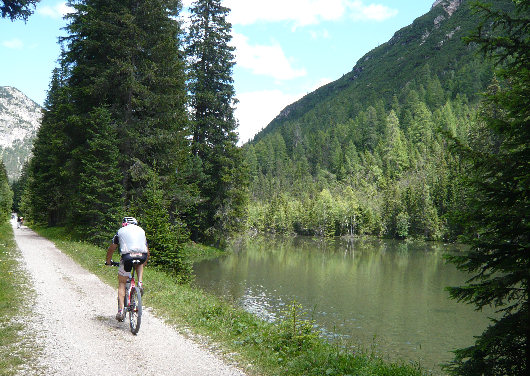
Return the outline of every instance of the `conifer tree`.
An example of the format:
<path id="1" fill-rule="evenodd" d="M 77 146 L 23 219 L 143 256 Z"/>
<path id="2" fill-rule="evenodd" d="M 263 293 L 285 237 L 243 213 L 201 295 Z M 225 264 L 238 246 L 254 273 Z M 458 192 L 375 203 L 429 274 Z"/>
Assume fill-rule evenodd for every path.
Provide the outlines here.
<path id="1" fill-rule="evenodd" d="M 87 117 L 85 125 L 89 134 L 84 152 L 80 158 L 81 172 L 79 179 L 79 199 L 72 209 L 72 217 L 71 221 L 79 231 L 85 235 L 88 240 L 100 245 L 106 244 L 111 237 L 119 220 L 123 213 L 123 202 L 120 171 L 118 167 L 119 153 L 115 142 L 116 136 L 116 129 L 112 126 L 109 112 L 103 108 L 97 108 Z"/>
<path id="2" fill-rule="evenodd" d="M 149 174 L 148 182 L 145 191 L 142 197 L 132 202 L 131 211 L 139 221 L 139 224 L 145 229 L 150 251 L 150 262 L 156 265 L 161 265 L 169 269 L 178 276 L 180 282 L 188 282 L 191 274 L 191 265 L 184 260 L 182 243 L 188 238 L 185 229 L 179 221 L 171 221 L 170 218 L 160 179 L 156 172 L 152 170 Z"/>
<path id="3" fill-rule="evenodd" d="M 4 164 L 2 160 L 0 160 L 0 223 L 8 219 L 11 212 L 13 194 L 8 182 L 7 173 Z"/>
<path id="4" fill-rule="evenodd" d="M 220 0 L 197 0 L 191 5 L 191 24 L 187 42 L 186 53 L 190 60 L 189 71 L 189 91 L 191 96 L 192 122 L 190 133 L 193 154 L 201 159 L 205 180 L 199 183 L 202 202 L 198 205 L 198 211 L 205 214 L 198 226 L 198 231 L 192 235 L 196 238 L 207 235 L 218 240 L 222 236 L 241 227 L 247 193 L 248 179 L 241 150 L 236 145 L 238 137 L 235 131 L 237 124 L 234 114 L 234 106 L 237 102 L 233 85 L 232 70 L 234 64 L 233 47 L 229 45 L 231 25 L 225 20 L 230 10 L 222 6 Z"/>
<path id="5" fill-rule="evenodd" d="M 464 150 L 471 167 L 469 172 L 470 180 L 469 207 L 465 222 L 472 235 L 472 248 L 468 255 L 452 257 L 458 268 L 474 274 L 466 286 L 450 288 L 451 297 L 474 304 L 477 309 L 490 305 L 495 307 L 499 315 L 477 339 L 473 346 L 455 351 L 456 357 L 449 369 L 456 375 L 527 375 L 530 361 L 530 312 L 529 307 L 530 275 L 530 100 L 530 3 L 526 1 L 513 1 L 515 12 L 507 12 L 481 4 L 475 5 L 484 17 L 480 27 L 468 40 L 480 45 L 483 52 L 497 64 L 500 82 L 489 90 L 482 112 L 483 126 L 476 141 Z"/>
<path id="6" fill-rule="evenodd" d="M 33 8 L 35 8 L 36 4 L 39 0 L 2 0 L 0 3 L 0 13 L 2 18 L 8 17 L 12 21 L 19 18 L 27 21 L 30 15 L 33 14 Z"/>
<path id="7" fill-rule="evenodd" d="M 64 70 L 57 68 L 53 73 L 44 108 L 42 121 L 33 144 L 32 157 L 27 167 L 27 183 L 24 188 L 27 192 L 25 202 L 27 213 L 24 214 L 36 223 L 43 223 L 51 226 L 64 223 L 71 196 L 73 181 L 68 178 L 71 156 L 70 141 L 65 132 L 65 126 L 71 113 L 64 85 Z"/>
<path id="8" fill-rule="evenodd" d="M 174 181 L 175 170 L 187 161 L 187 144 L 183 130 L 186 126 L 184 65 L 180 50 L 181 25 L 176 19 L 181 7 L 179 0 L 145 0 L 134 2 L 124 0 L 116 1 L 84 0 L 75 2 L 78 12 L 69 15 L 70 23 L 68 27 L 70 34 L 64 39 L 67 49 L 62 59 L 72 68 L 68 83 L 72 93 L 72 101 L 76 103 L 76 114 L 86 114 L 100 106 L 105 106 L 110 112 L 118 133 L 117 141 L 120 153 L 120 164 L 127 201 L 144 188 L 133 184 L 129 171 L 137 159 L 151 168 L 156 164 L 168 193 Z M 72 138 L 78 142 L 73 147 L 82 147 L 87 136 L 81 127 L 71 127 Z"/>

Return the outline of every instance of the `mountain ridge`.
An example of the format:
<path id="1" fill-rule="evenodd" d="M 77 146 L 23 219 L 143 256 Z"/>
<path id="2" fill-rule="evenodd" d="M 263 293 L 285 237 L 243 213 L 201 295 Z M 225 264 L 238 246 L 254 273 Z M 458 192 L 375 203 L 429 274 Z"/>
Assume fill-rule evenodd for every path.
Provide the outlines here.
<path id="1" fill-rule="evenodd" d="M 309 112 L 325 107 L 325 102 L 341 96 L 353 102 L 364 104 L 382 98 L 387 105 L 398 90 L 416 77 L 416 70 L 432 61 L 437 61 L 436 67 L 431 67 L 433 75 L 439 76 L 443 84 L 443 76 L 456 75 L 461 67 L 472 62 L 474 46 L 466 46 L 461 39 L 475 24 L 468 0 L 436 0 L 427 13 L 415 19 L 411 24 L 396 31 L 391 39 L 368 52 L 358 60 L 351 70 L 338 79 L 327 84 L 306 95 L 297 101 L 288 105 L 262 130 L 249 142 L 256 142 L 285 123 L 294 121 L 307 124 L 304 118 Z M 461 85 L 474 86 L 465 94 L 472 96 L 484 86 L 484 82 L 466 83 Z M 386 81 L 396 82 L 393 90 L 388 90 Z M 460 88 L 443 88 L 452 91 L 454 95 L 461 92 Z M 355 115 L 350 111 L 345 118 L 334 120 L 343 121 Z M 483 80 L 489 82 L 489 74 Z"/>
<path id="2" fill-rule="evenodd" d="M 39 129 L 42 117 L 42 107 L 32 100 L 19 90 L 10 86 L 0 86 L 0 155 L 5 164 L 8 175 L 10 181 L 16 180 L 20 175 L 21 170 L 24 164 L 30 158 L 33 140 L 36 136 L 37 130 Z"/>

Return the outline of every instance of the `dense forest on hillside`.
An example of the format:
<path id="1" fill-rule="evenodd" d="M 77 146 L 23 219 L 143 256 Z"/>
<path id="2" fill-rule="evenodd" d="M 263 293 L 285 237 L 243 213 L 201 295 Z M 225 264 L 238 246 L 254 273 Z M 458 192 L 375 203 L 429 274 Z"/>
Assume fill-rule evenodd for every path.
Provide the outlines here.
<path id="1" fill-rule="evenodd" d="M 470 2 L 463 1 L 455 11 L 449 12 L 439 5 L 407 27 L 397 32 L 391 40 L 365 55 L 348 74 L 308 95 L 285 109 L 244 148 L 250 169 L 252 198 L 249 210 L 249 226 L 258 231 L 263 231 L 327 236 L 370 234 L 400 238 L 417 237 L 434 240 L 444 239 L 455 240 L 462 232 L 460 218 L 461 203 L 465 195 L 461 182 L 463 166 L 449 139 L 455 138 L 464 144 L 472 142 L 476 136 L 478 105 L 494 76 L 492 63 L 477 53 L 477 45 L 464 43 L 462 39 L 476 27 L 477 19 L 470 8 Z M 497 9 L 509 9 L 510 3 L 495 2 Z"/>
<path id="2" fill-rule="evenodd" d="M 420 236 L 429 239 L 453 238 L 460 233 L 457 215 L 463 194 L 460 180 L 462 168 L 460 159 L 451 149 L 448 134 L 466 143 L 472 140 L 478 102 L 470 102 L 466 96 L 451 97 L 444 92 L 437 77 L 430 73 L 426 65 L 421 76 L 398 93 L 388 105 L 380 100 L 360 110 L 355 117 L 343 123 L 335 123 L 317 131 L 303 133 L 297 123 L 286 125 L 278 132 L 266 136 L 259 141 L 244 147 L 252 176 L 252 202 L 250 206 L 250 225 L 259 230 L 324 235 L 347 235 L 372 234 L 396 237 Z M 336 109 L 329 105 L 330 114 Z"/>

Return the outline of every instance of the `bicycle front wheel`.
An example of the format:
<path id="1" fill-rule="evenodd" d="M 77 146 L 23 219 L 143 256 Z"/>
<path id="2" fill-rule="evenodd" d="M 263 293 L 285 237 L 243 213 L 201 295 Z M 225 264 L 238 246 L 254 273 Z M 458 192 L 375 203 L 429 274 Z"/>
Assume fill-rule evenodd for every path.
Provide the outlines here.
<path id="1" fill-rule="evenodd" d="M 141 322 L 142 310 L 142 301 L 140 291 L 138 287 L 135 287 L 131 292 L 130 303 L 129 308 L 130 328 L 132 333 L 136 335 L 139 330 Z"/>

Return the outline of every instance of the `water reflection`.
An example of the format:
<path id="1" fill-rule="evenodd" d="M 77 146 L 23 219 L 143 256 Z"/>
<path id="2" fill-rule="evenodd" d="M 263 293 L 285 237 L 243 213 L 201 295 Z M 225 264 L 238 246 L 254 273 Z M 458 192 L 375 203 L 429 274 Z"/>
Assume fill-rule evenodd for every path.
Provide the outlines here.
<path id="1" fill-rule="evenodd" d="M 422 363 L 426 368 L 436 368 L 436 364 L 451 359 L 450 350 L 472 344 L 474 335 L 480 334 L 487 324 L 486 315 L 472 311 L 472 307 L 449 300 L 445 287 L 462 284 L 466 277 L 453 266 L 444 262 L 443 254 L 457 249 L 441 244 L 423 243 L 419 244 L 377 239 L 349 240 L 338 239 L 324 240 L 300 237 L 294 238 L 271 237 L 247 240 L 235 246 L 231 255 L 195 265 L 197 284 L 215 293 L 233 299 L 246 309 L 268 320 L 275 320 L 293 299 L 302 304 L 311 314 L 325 335 L 340 337 L 351 345 L 372 346 L 374 339 L 384 353 Z"/>

